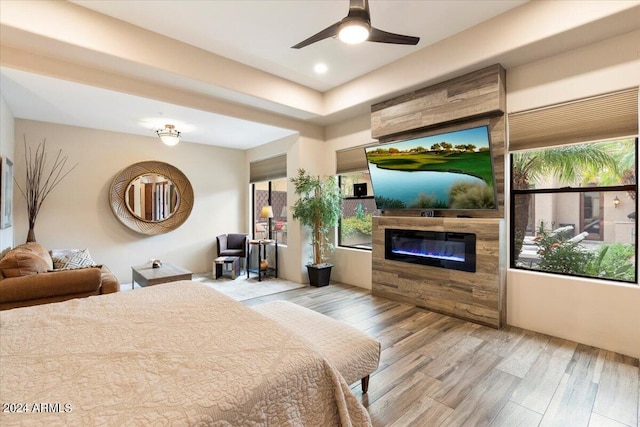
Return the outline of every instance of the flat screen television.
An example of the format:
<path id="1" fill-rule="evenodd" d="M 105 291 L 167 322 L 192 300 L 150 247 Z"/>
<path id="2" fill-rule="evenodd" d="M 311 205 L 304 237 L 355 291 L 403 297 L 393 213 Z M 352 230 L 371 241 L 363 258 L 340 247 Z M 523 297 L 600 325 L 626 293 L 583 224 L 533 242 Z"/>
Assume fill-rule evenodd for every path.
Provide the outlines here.
<path id="1" fill-rule="evenodd" d="M 440 210 L 444 209 L 467 210 L 497 209 L 493 169 L 488 126 L 479 126 L 471 128 L 406 140 L 365 148 L 371 182 L 376 203 L 378 209 L 417 209 Z"/>

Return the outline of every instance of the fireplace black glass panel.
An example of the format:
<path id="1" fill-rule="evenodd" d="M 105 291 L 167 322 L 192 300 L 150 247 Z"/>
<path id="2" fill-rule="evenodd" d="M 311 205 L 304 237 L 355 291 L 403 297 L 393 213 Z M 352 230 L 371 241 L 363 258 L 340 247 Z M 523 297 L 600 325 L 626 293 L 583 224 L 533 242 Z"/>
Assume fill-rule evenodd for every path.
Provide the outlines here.
<path id="1" fill-rule="evenodd" d="M 411 230 L 385 229 L 385 259 L 433 266 L 471 272 L 476 272 L 476 235 L 471 233 L 440 232 Z"/>

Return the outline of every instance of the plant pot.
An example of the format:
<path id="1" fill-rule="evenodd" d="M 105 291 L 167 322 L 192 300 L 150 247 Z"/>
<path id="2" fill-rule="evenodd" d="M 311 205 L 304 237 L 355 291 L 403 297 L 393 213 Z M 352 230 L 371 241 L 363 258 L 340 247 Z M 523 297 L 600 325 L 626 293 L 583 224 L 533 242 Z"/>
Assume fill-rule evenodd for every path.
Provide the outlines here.
<path id="1" fill-rule="evenodd" d="M 325 263 L 326 264 L 307 265 L 307 269 L 309 277 L 310 285 L 313 286 L 320 287 L 329 285 L 331 273 L 332 266 L 334 265 Z"/>

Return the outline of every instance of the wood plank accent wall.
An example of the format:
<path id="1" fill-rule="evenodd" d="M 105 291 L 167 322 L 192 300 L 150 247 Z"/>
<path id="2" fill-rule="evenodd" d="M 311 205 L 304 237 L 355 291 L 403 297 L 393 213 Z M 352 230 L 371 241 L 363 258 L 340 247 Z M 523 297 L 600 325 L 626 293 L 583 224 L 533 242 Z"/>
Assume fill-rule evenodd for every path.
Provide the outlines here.
<path id="1" fill-rule="evenodd" d="M 385 217 L 373 218 L 372 285 L 372 294 L 393 300 L 407 303 L 423 308 L 496 328 L 502 327 L 506 321 L 505 296 L 506 258 L 505 242 L 499 241 L 503 231 L 504 223 L 503 219 L 396 217 Z M 385 232 L 386 228 L 416 230 L 462 232 L 476 234 L 476 273 L 467 272 L 385 259 L 384 248 Z"/>
<path id="2" fill-rule="evenodd" d="M 483 125 L 489 125 L 495 184 L 499 209 L 466 211 L 436 210 L 437 218 L 422 218 L 419 210 L 387 210 L 373 220 L 373 255 L 372 294 L 498 328 L 506 323 L 505 294 L 506 268 L 506 243 L 504 225 L 506 125 L 505 117 L 506 105 L 506 71 L 498 64 L 373 105 L 371 111 L 372 137 L 385 143 L 401 139 L 409 139 Z M 475 273 L 388 260 L 384 258 L 384 232 L 387 228 L 476 233 L 477 257 Z M 474 218 L 456 218 L 459 214 Z"/>
<path id="3" fill-rule="evenodd" d="M 389 137 L 399 134 L 462 120 L 467 121 L 475 118 L 496 115 L 503 115 L 506 110 L 505 83 L 506 72 L 500 65 L 496 64 L 474 72 L 376 104 L 371 107 L 371 129 L 373 138 L 386 142 Z"/>

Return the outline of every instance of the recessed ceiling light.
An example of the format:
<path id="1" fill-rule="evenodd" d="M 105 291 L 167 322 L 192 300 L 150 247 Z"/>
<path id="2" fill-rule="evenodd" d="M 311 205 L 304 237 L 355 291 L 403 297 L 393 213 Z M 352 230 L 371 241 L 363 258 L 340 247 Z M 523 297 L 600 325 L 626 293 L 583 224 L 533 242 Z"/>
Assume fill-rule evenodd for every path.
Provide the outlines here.
<path id="1" fill-rule="evenodd" d="M 322 63 L 319 63 L 314 66 L 314 71 L 318 74 L 323 74 L 327 72 L 328 68 L 326 64 Z"/>

